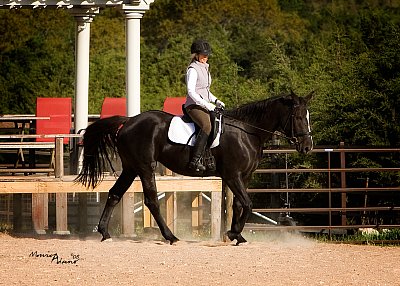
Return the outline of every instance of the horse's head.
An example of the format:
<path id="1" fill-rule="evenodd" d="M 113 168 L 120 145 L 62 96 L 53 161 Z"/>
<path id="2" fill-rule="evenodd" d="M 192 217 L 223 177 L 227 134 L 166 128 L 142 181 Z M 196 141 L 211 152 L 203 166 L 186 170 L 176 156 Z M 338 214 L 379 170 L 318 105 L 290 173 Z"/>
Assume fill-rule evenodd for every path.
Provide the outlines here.
<path id="1" fill-rule="evenodd" d="M 291 91 L 291 94 L 284 97 L 284 103 L 288 106 L 289 114 L 286 120 L 283 124 L 283 130 L 287 137 L 291 137 L 291 143 L 296 144 L 296 150 L 301 153 L 307 153 L 313 149 L 313 141 L 311 133 L 310 120 L 310 114 L 307 107 L 308 102 L 310 101 L 313 95 L 313 91 L 308 95 L 304 97 L 299 97 Z"/>

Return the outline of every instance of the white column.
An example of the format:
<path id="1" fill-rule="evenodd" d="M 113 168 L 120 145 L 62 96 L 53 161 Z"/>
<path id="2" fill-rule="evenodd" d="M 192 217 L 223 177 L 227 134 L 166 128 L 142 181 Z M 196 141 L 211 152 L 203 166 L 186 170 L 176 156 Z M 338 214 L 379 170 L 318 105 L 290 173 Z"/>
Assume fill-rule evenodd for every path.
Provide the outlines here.
<path id="1" fill-rule="evenodd" d="M 140 21 L 143 15 L 143 14 L 136 11 L 125 10 L 126 24 L 126 89 L 127 111 L 127 116 L 132 116 L 136 115 L 140 113 Z"/>
<path id="2" fill-rule="evenodd" d="M 74 114 L 74 125 L 75 133 L 78 133 L 80 129 L 85 129 L 88 125 L 88 118 L 89 70 L 90 39 L 90 25 L 95 15 L 99 12 L 99 8 L 92 8 L 84 9 L 74 8 L 71 12 L 76 21 L 75 46 L 75 91 Z M 74 160 L 76 160 L 77 167 L 77 171 L 80 172 L 83 160 L 83 148 L 77 148 L 77 152 L 74 156 Z"/>
<path id="3" fill-rule="evenodd" d="M 73 9 L 72 14 L 76 19 L 75 52 L 75 93 L 74 116 L 74 123 L 75 133 L 82 129 L 86 128 L 88 124 L 88 108 L 89 76 L 89 62 L 90 40 L 90 25 L 94 17 L 94 13 L 99 11 L 95 11 L 84 9 Z"/>

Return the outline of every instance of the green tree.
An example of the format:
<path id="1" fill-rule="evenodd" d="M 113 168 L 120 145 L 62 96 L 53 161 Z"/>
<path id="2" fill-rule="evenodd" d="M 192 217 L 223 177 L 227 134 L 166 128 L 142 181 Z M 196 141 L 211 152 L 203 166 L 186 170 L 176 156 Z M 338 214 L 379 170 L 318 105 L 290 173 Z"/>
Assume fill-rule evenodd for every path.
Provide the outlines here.
<path id="1" fill-rule="evenodd" d="M 0 95 L 3 103 L 0 109 L 0 113 L 15 113 L 22 114 L 35 112 L 35 103 L 36 97 L 70 96 L 73 89 L 74 47 L 71 38 L 73 39 L 73 22 L 68 20 L 68 12 L 58 11 L 0 10 L 0 34 L 2 38 L 0 45 Z"/>

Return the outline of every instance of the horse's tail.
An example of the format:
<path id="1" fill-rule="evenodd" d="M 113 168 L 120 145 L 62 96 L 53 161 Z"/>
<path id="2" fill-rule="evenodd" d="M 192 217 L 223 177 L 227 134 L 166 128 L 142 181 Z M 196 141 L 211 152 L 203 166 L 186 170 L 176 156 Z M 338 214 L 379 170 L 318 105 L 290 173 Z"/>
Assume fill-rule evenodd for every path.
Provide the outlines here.
<path id="1" fill-rule="evenodd" d="M 104 171 L 108 166 L 112 166 L 110 156 L 117 152 L 116 145 L 118 133 L 128 118 L 121 116 L 114 116 L 106 118 L 97 121 L 87 127 L 83 136 L 83 145 L 84 149 L 83 154 L 83 165 L 79 175 L 75 178 L 75 182 L 81 183 L 87 187 L 95 188 L 104 178 Z"/>

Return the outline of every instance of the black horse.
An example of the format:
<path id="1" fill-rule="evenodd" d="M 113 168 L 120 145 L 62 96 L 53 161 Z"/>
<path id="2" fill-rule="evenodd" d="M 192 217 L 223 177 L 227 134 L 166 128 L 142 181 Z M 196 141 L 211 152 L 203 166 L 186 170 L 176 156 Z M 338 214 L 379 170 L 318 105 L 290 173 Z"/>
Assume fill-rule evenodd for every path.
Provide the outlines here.
<path id="1" fill-rule="evenodd" d="M 236 109 L 224 111 L 225 118 L 224 131 L 220 138 L 220 145 L 212 149 L 212 153 L 215 158 L 216 170 L 212 171 L 207 170 L 201 173 L 187 169 L 192 147 L 170 142 L 167 137 L 168 129 L 173 116 L 163 111 L 147 111 L 133 117 L 117 116 L 101 119 L 88 126 L 83 136 L 84 153 L 82 169 L 76 180 L 86 186 L 95 188 L 101 181 L 105 170 L 110 162 L 111 152 L 118 152 L 121 159 L 123 169 L 114 186 L 110 189 L 107 201 L 97 229 L 102 235 L 102 241 L 109 238 L 108 225 L 113 209 L 138 175 L 142 183 L 145 204 L 155 219 L 164 238 L 172 244 L 178 240 L 168 227 L 161 215 L 158 201 L 155 174 L 156 163 L 159 162 L 171 170 L 182 175 L 198 177 L 211 176 L 219 176 L 226 183 L 234 194 L 233 213 L 231 228 L 227 235 L 231 241 L 236 240 L 238 244 L 246 242 L 241 233 L 248 218 L 252 211 L 252 203 L 246 190 L 252 174 L 258 166 L 262 156 L 263 144 L 272 137 L 273 131 L 280 131 L 281 136 L 285 137 L 295 144 L 298 152 L 307 154 L 313 147 L 307 105 L 312 96 L 299 97 L 293 93 L 281 96 L 247 104 Z"/>

